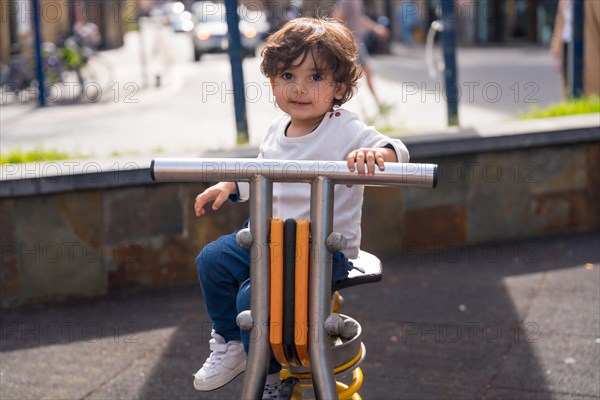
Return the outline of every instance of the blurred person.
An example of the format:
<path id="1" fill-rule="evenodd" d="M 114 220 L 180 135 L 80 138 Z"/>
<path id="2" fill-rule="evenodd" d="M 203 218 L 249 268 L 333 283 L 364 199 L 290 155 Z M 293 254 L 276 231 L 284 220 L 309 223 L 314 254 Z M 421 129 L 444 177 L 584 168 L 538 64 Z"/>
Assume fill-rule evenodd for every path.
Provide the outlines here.
<path id="1" fill-rule="evenodd" d="M 559 72 L 561 80 L 561 85 L 563 92 L 563 96 L 567 97 L 569 92 L 569 48 L 572 41 L 573 13 L 573 5 L 571 0 L 559 0 L 552 39 L 550 49 L 556 68 Z"/>
<path id="2" fill-rule="evenodd" d="M 584 93 L 587 95 L 593 95 L 600 96 L 600 48 L 599 43 L 600 39 L 600 1 L 586 1 L 583 3 L 584 9 L 584 17 L 583 26 L 584 36 L 583 75 Z M 550 48 L 556 67 L 559 71 L 561 79 L 563 94 L 566 98 L 570 95 L 569 78 L 570 72 L 569 48 L 573 39 L 573 5 L 572 0 L 559 0 L 553 35 Z"/>
<path id="3" fill-rule="evenodd" d="M 600 6 L 600 1 L 585 1 L 584 18 L 584 93 L 589 96 L 593 95 L 600 96 Z"/>
<path id="4" fill-rule="evenodd" d="M 361 69 L 357 62 L 358 53 L 353 35 L 341 22 L 332 19 L 298 18 L 289 21 L 281 29 L 270 36 L 263 51 L 262 72 L 269 79 L 277 105 L 285 114 L 274 121 L 261 144 L 259 158 L 286 160 L 345 160 L 350 172 L 372 175 L 378 170 L 384 170 L 386 162 L 409 162 L 408 150 L 399 139 L 391 139 L 363 123 L 357 115 L 340 107 L 355 94 Z M 202 367 L 195 375 L 194 386 L 199 391 L 213 390 L 226 384 L 245 370 L 251 332 L 241 332 L 236 323 L 237 314 L 250 308 L 250 250 L 237 245 L 235 232 L 220 238 L 203 248 L 196 260 L 200 284 L 208 313 L 213 323 L 212 337 L 209 342 L 211 353 Z M 361 238 L 360 228 L 364 186 L 337 185 L 334 191 L 334 231 L 342 233 L 347 239 L 346 249 L 332 254 L 332 284 L 344 280 L 354 267 L 350 259 L 358 257 Z M 310 220 L 310 186 L 300 183 L 274 183 L 273 188 L 273 218 Z M 217 211 L 226 200 L 245 201 L 249 196 L 249 183 L 221 182 L 210 187 L 196 197 L 194 208 L 197 217 L 204 216 L 208 202 Z M 281 366 L 272 354 L 262 399 L 279 399 L 280 375 Z"/>
<path id="5" fill-rule="evenodd" d="M 369 89 L 375 101 L 380 109 L 384 106 L 380 101 L 377 95 L 373 82 L 373 72 L 370 63 L 370 56 L 364 42 L 364 38 L 368 32 L 372 32 L 381 40 L 386 40 L 389 36 L 389 31 L 385 26 L 378 24 L 365 14 L 363 0 L 337 0 L 335 4 L 332 16 L 335 19 L 344 22 L 353 34 L 356 43 L 358 47 L 358 53 L 359 57 L 358 61 L 362 68 Z"/>
<path id="6" fill-rule="evenodd" d="M 396 21 L 402 32 L 402 40 L 405 45 L 410 47 L 414 44 L 413 31 L 417 26 L 418 22 L 417 11 L 417 6 L 413 0 L 402 0 L 399 4 L 396 10 Z"/>

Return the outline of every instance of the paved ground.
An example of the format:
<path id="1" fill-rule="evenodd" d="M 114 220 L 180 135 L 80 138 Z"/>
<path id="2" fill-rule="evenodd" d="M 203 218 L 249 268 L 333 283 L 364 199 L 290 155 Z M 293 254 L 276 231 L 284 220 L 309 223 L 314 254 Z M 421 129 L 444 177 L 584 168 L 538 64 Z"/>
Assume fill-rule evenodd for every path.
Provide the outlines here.
<path id="1" fill-rule="evenodd" d="M 496 245 L 441 249 L 422 255 L 407 255 L 384 259 L 385 277 L 382 283 L 346 290 L 344 310 L 363 324 L 366 349 L 364 399 L 600 399 L 600 249 L 600 234 L 584 234 Z M 109 296 L 102 299 L 1 311 L 0 324 L 0 399 L 169 398 L 236 399 L 242 380 L 214 392 L 201 394 L 192 390 L 192 376 L 207 356 L 210 327 L 199 290 L 194 286 Z M 104 92 L 104 100 L 94 104 L 59 106 L 42 110 L 26 105 L 3 106 L 0 114 L 2 150 L 40 146 L 102 157 L 116 154 L 159 155 L 198 154 L 207 150 L 229 148 L 235 143 L 226 59 L 215 55 L 210 62 L 192 63 L 188 44 L 181 35 L 168 47 L 174 51 L 155 55 L 149 68 L 150 85 L 157 74 L 161 74 L 162 87 L 126 92 L 125 83 L 142 84 L 139 69 L 139 40 L 129 37 L 127 46 L 104 55 L 119 68 L 115 73 L 113 89 Z M 538 99 L 540 105 L 560 98 L 557 81 L 544 49 L 491 49 L 481 54 L 467 49 L 458 55 L 464 68 L 463 81 L 476 89 L 475 98 L 485 97 L 479 90 L 489 83 L 486 101 L 467 102 L 461 106 L 463 125 L 495 124 L 514 117 L 526 98 Z M 419 50 L 400 49 L 401 66 L 391 57 L 379 58 L 377 85 L 394 106 L 393 120 L 377 120 L 377 124 L 394 124 L 403 129 L 438 129 L 445 124 L 445 104 L 434 97 Z M 252 144 L 257 144 L 265 127 L 278 112 L 263 93 L 248 105 Z M 257 74 L 258 58 L 245 61 L 252 96 L 265 87 Z M 364 89 L 350 105 L 366 117 L 372 115 L 373 103 Z M 506 57 L 527 73 L 518 78 L 497 73 Z M 503 98 L 491 103 L 497 87 L 503 88 Z M 157 34 L 148 47 L 151 53 L 157 41 L 169 39 Z M 402 82 L 394 79 L 396 67 L 405 72 Z M 419 92 L 408 96 L 411 83 L 418 83 Z"/>
<path id="2" fill-rule="evenodd" d="M 364 362 L 365 382 L 361 393 L 365 399 L 600 399 L 600 393 L 600 234 L 579 234 L 527 241 L 461 248 L 441 248 L 425 254 L 409 254 L 384 259 L 384 279 L 381 283 L 346 289 L 343 310 L 361 322 L 368 356 Z M 205 313 L 202 298 L 196 285 L 111 296 L 107 298 L 57 305 L 43 305 L 3 311 L 0 326 L 0 399 L 161 399 L 168 398 L 237 399 L 241 383 L 240 377 L 228 386 L 210 393 L 194 392 L 191 377 L 207 356 L 210 325 Z"/>

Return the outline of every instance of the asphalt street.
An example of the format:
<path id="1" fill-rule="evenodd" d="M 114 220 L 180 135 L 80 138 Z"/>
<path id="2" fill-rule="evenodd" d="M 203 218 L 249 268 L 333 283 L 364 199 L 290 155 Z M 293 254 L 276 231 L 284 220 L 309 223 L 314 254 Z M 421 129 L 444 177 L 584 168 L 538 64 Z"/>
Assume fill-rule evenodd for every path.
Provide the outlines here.
<path id="1" fill-rule="evenodd" d="M 49 106 L 41 110 L 32 102 L 23 104 L 6 94 L 2 95 L 0 143 L 3 151 L 38 148 L 60 150 L 75 156 L 104 158 L 119 155 L 129 156 L 140 155 L 195 155 L 214 150 L 226 150 L 237 146 L 230 64 L 225 54 L 208 55 L 199 62 L 193 62 L 191 38 L 186 34 L 173 32 L 152 23 L 145 23 L 141 35 L 133 31 L 125 36 L 125 46 L 119 49 L 102 52 L 90 63 L 98 72 L 97 81 L 86 84 L 83 98 L 70 104 L 63 104 L 63 100 L 76 99 L 75 93 L 79 90 L 74 83 L 50 92 Z M 466 48 L 457 50 L 460 125 L 464 127 L 490 126 L 513 120 L 521 113 L 535 106 L 540 107 L 561 99 L 558 74 L 553 66 L 547 49 L 536 47 L 515 48 Z M 441 72 L 433 78 L 429 76 L 424 49 L 392 45 L 392 54 L 373 57 L 372 64 L 375 71 L 375 85 L 380 97 L 389 107 L 389 113 L 381 115 L 363 80 L 358 93 L 345 107 L 359 114 L 368 123 L 387 133 L 401 136 L 444 131 L 447 125 L 445 92 Z M 281 113 L 275 105 L 268 81 L 259 71 L 260 57 L 244 59 L 244 89 L 251 146 L 258 146 L 270 123 Z M 20 97 L 36 97 L 34 92 Z"/>

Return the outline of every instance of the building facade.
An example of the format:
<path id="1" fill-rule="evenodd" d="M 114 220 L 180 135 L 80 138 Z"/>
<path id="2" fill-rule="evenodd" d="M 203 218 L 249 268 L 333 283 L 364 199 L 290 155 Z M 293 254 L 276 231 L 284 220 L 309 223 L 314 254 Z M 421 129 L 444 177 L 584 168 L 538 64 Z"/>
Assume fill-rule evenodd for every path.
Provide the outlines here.
<path id="1" fill-rule="evenodd" d="M 72 33 L 72 28 L 76 22 L 92 22 L 97 25 L 102 36 L 101 48 L 107 49 L 120 47 L 123 43 L 123 38 L 126 24 L 137 20 L 139 9 L 138 0 L 0 0 L 0 62 L 5 63 L 10 59 L 11 53 L 31 51 L 33 44 L 33 26 L 34 6 L 33 1 L 38 1 L 40 14 L 40 28 L 42 41 L 59 44 Z"/>

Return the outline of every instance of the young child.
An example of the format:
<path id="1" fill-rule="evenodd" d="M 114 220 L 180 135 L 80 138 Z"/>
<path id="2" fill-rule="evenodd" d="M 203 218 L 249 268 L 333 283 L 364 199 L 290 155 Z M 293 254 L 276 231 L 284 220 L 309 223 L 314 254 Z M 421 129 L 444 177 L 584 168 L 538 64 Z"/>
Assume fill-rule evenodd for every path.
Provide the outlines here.
<path id="1" fill-rule="evenodd" d="M 267 159 L 306 160 L 346 160 L 351 172 L 373 175 L 376 167 L 383 171 L 385 162 L 408 162 L 408 151 L 400 140 L 388 138 L 360 121 L 356 115 L 339 107 L 354 95 L 361 70 L 357 62 L 357 51 L 352 34 L 343 24 L 333 20 L 306 18 L 299 18 L 290 21 L 268 39 L 263 55 L 261 70 L 270 81 L 277 106 L 285 113 L 272 124 L 260 147 L 260 157 Z M 213 390 L 228 383 L 245 369 L 249 338 L 248 332 L 241 333 L 235 322 L 238 313 L 249 308 L 249 250 L 239 247 L 233 234 L 222 237 L 206 246 L 196 259 L 200 283 L 209 316 L 213 322 L 213 331 L 210 343 L 211 355 L 195 375 L 194 386 L 199 391 Z M 345 279 L 353 265 L 349 259 L 357 258 L 361 236 L 360 224 L 363 196 L 363 186 L 336 185 L 334 191 L 334 231 L 342 233 L 347 238 L 347 248 L 333 255 L 332 284 Z M 310 185 L 298 183 L 274 183 L 273 188 L 273 218 L 310 219 Z M 249 185 L 244 183 L 221 182 L 207 189 L 195 199 L 195 213 L 199 217 L 205 214 L 205 205 L 212 201 L 212 209 L 217 211 L 225 200 L 243 201 L 248 199 Z M 272 356 L 263 399 L 278 398 L 280 366 Z"/>

